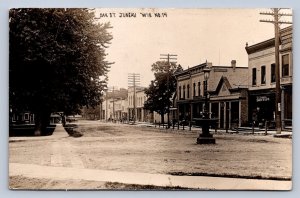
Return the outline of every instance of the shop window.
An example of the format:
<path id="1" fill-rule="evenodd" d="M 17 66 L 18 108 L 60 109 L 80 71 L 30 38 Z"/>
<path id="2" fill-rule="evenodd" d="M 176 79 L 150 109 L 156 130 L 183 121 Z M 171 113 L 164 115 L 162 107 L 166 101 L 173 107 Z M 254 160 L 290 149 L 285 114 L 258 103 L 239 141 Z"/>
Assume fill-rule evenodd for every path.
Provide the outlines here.
<path id="1" fill-rule="evenodd" d="M 256 68 L 253 68 L 252 71 L 252 85 L 256 85 L 257 81 L 256 83 Z"/>
<path id="2" fill-rule="evenodd" d="M 237 101 L 235 102 L 231 102 L 231 123 L 237 126 L 239 125 L 239 118 L 240 120 L 239 115 L 239 102 Z"/>
<path id="3" fill-rule="evenodd" d="M 290 76 L 289 75 L 289 55 L 287 54 L 285 55 L 283 55 L 282 58 L 282 77 Z"/>
<path id="4" fill-rule="evenodd" d="M 284 94 L 284 101 L 285 105 L 284 109 L 285 107 L 284 112 L 284 119 L 292 119 L 292 89 L 285 89 Z"/>
<path id="5" fill-rule="evenodd" d="M 265 66 L 261 66 L 261 83 L 262 85 L 266 84 L 266 67 Z"/>
<path id="6" fill-rule="evenodd" d="M 274 83 L 276 78 L 275 71 L 275 64 L 273 64 L 275 63 L 271 64 L 271 83 Z"/>
<path id="7" fill-rule="evenodd" d="M 211 117 L 214 118 L 218 118 L 219 116 L 219 103 L 211 103 Z"/>

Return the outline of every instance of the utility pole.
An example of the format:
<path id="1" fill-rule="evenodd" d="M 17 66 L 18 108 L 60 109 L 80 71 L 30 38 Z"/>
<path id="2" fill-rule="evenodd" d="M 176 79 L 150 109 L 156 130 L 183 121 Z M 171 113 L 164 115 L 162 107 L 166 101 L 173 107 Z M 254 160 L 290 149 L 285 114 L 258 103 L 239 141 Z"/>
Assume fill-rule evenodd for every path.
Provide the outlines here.
<path id="1" fill-rule="evenodd" d="M 170 60 L 177 60 L 177 55 L 171 54 L 160 54 L 160 56 L 163 56 L 159 59 L 167 60 L 167 92 L 169 95 L 169 83 L 170 67 L 170 62 L 171 64 Z M 167 128 L 171 127 L 169 125 L 170 121 L 169 110 L 170 112 L 170 107 L 168 104 L 167 119 Z M 172 62 L 175 63 L 177 62 Z"/>
<path id="2" fill-rule="evenodd" d="M 274 20 L 260 20 L 260 22 L 265 22 L 274 24 L 275 40 L 275 80 L 276 84 L 275 91 L 276 93 L 275 98 L 276 96 L 275 103 L 276 101 L 275 108 L 275 114 L 276 128 L 276 132 L 277 134 L 281 134 L 282 127 L 281 118 L 281 97 L 280 76 L 280 70 L 279 55 L 280 35 L 280 29 L 279 25 L 284 24 L 292 24 L 291 22 L 283 21 L 279 21 L 280 17 L 285 16 L 292 16 L 292 14 L 285 13 L 281 13 L 278 11 L 282 10 L 278 8 L 274 8 L 273 7 L 272 12 L 262 12 L 259 14 L 264 15 L 270 15 L 274 17 Z"/>
<path id="3" fill-rule="evenodd" d="M 115 96 L 114 91 L 115 87 L 113 85 L 112 89 L 112 93 L 113 105 L 113 120 L 115 120 Z"/>
<path id="4" fill-rule="evenodd" d="M 189 96 L 193 97 L 194 91 L 194 87 L 192 85 L 192 78 L 190 68 L 188 67 L 189 78 L 189 82 L 190 86 L 187 88 L 190 89 L 188 88 L 192 89 L 188 92 L 190 92 Z M 193 113 L 192 114 L 193 110 L 192 108 L 193 108 L 191 101 L 189 102 L 190 108 L 190 115 L 189 130 L 191 131 L 192 123 L 193 115 L 192 117 Z"/>
<path id="5" fill-rule="evenodd" d="M 136 120 L 137 111 L 136 106 L 136 87 L 140 85 L 140 74 L 136 73 L 129 73 L 128 76 L 128 87 L 133 87 L 133 121 L 135 124 Z"/>
<path id="6" fill-rule="evenodd" d="M 105 108 L 105 121 L 106 123 L 108 119 L 107 115 L 108 117 L 108 94 L 107 96 L 108 92 L 108 89 L 106 89 L 105 92 L 105 103 L 106 101 Z"/>

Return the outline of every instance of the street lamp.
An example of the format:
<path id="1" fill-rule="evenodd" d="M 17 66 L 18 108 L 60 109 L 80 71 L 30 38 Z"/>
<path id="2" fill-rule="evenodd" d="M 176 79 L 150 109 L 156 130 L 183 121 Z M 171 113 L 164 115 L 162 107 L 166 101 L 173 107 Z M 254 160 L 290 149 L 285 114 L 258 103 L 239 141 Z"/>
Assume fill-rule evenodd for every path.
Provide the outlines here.
<path id="1" fill-rule="evenodd" d="M 205 100 L 204 113 L 203 117 L 204 115 L 204 118 L 209 118 L 208 100 L 209 100 L 208 96 L 207 83 L 208 80 L 210 75 L 210 70 L 211 72 L 210 68 L 206 67 L 203 69 L 204 75 L 204 94 Z"/>
<path id="2" fill-rule="evenodd" d="M 210 72 L 211 71 L 210 68 L 206 67 L 203 69 L 204 75 L 204 96 L 205 102 L 203 114 L 202 118 L 195 118 L 194 120 L 196 121 L 196 125 L 202 126 L 202 132 L 197 139 L 197 144 L 215 144 L 215 138 L 213 138 L 213 135 L 209 133 L 209 129 L 212 124 L 215 123 L 216 123 L 216 119 L 213 119 L 209 118 L 209 107 L 208 109 L 209 104 L 209 100 L 207 86 L 207 82 L 209 78 Z"/>
<path id="3" fill-rule="evenodd" d="M 206 68 L 203 69 L 204 75 L 204 79 L 206 82 L 209 78 L 211 69 L 206 67 Z"/>

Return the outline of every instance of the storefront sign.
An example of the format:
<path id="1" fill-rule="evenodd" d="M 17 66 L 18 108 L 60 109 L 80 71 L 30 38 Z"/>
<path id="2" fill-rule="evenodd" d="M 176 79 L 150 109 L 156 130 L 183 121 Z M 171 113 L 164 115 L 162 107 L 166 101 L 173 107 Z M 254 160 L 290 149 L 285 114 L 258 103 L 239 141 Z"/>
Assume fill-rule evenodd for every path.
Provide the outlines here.
<path id="1" fill-rule="evenodd" d="M 257 96 L 256 98 L 256 102 L 263 102 L 270 101 L 270 98 L 266 96 Z"/>

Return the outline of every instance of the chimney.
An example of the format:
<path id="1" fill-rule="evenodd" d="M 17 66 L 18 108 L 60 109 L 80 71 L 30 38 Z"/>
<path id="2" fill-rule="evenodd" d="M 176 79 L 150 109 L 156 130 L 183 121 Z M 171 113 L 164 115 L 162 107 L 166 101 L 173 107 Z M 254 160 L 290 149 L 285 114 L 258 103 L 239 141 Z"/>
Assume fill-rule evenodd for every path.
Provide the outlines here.
<path id="1" fill-rule="evenodd" d="M 212 62 L 206 62 L 206 66 L 210 68 L 212 67 Z"/>
<path id="2" fill-rule="evenodd" d="M 236 65 L 236 60 L 232 60 L 231 63 L 231 65 L 233 69 L 233 71 L 235 71 Z"/>

